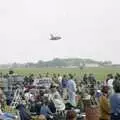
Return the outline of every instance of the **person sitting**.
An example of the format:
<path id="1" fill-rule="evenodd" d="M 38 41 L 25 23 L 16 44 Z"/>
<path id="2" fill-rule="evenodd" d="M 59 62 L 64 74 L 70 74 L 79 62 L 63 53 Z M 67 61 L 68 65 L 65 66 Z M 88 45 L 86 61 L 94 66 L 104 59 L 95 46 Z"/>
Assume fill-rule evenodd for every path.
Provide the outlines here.
<path id="1" fill-rule="evenodd" d="M 47 120 L 45 116 L 44 115 L 40 115 L 37 119 L 38 120 Z"/>
<path id="2" fill-rule="evenodd" d="M 40 114 L 44 115 L 48 120 L 52 114 L 53 114 L 50 109 L 48 105 L 48 101 L 46 97 L 42 98 L 44 99 L 42 102 L 42 104 L 40 110 Z"/>
<path id="3" fill-rule="evenodd" d="M 66 120 L 77 120 L 77 115 L 75 111 L 69 110 L 71 111 L 68 111 L 66 116 Z"/>
<path id="4" fill-rule="evenodd" d="M 50 102 L 49 103 L 49 107 L 52 112 L 52 113 L 56 113 L 56 110 L 54 102 L 54 98 L 57 94 L 57 98 L 60 100 L 62 100 L 62 99 L 58 91 L 57 90 L 55 85 L 52 85 L 51 88 L 51 92 L 49 94 L 48 99 Z"/>
<path id="5" fill-rule="evenodd" d="M 66 110 L 65 109 L 65 105 L 64 103 L 61 99 L 60 100 L 58 95 L 55 95 L 53 99 L 53 103 L 55 104 L 55 107 L 58 112 Z"/>
<path id="6" fill-rule="evenodd" d="M 57 90 L 55 85 L 52 85 L 51 87 L 51 91 L 50 98 L 52 100 L 56 94 L 59 98 L 60 99 L 62 99 L 59 92 Z"/>

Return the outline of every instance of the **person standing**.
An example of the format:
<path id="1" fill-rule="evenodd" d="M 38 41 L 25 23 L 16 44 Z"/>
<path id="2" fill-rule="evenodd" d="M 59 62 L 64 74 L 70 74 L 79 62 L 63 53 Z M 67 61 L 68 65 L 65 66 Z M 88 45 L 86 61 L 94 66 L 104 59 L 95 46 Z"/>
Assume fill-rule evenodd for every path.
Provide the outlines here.
<path id="1" fill-rule="evenodd" d="M 68 80 L 67 85 L 68 95 L 69 99 L 69 103 L 74 107 L 76 107 L 76 92 L 77 90 L 75 81 L 73 79 L 73 75 L 71 74 L 69 74 L 70 79 Z"/>
<path id="2" fill-rule="evenodd" d="M 59 73 L 58 76 L 58 83 L 59 87 L 58 88 L 61 96 L 62 94 L 62 77 Z"/>
<path id="3" fill-rule="evenodd" d="M 103 86 L 102 90 L 102 94 L 99 101 L 100 103 L 100 114 L 101 112 L 100 116 L 100 120 L 110 120 L 110 108 L 108 98 L 108 88 L 109 90 L 108 86 Z"/>
<path id="4" fill-rule="evenodd" d="M 84 74 L 83 79 L 84 84 L 86 84 L 87 86 L 88 82 L 88 78 L 87 74 Z"/>
<path id="5" fill-rule="evenodd" d="M 58 75 L 58 82 L 61 86 L 62 81 L 62 77 L 59 73 Z"/>
<path id="6" fill-rule="evenodd" d="M 120 120 L 120 79 L 116 80 L 115 80 L 113 84 L 113 88 L 115 92 L 110 98 L 111 112 L 111 120 Z"/>
<path id="7" fill-rule="evenodd" d="M 62 96 L 64 100 L 67 99 L 67 76 L 65 75 L 63 75 L 62 82 Z"/>
<path id="8" fill-rule="evenodd" d="M 113 84 L 114 80 L 114 79 L 112 74 L 110 74 L 109 73 L 108 78 L 107 84 L 110 89 L 109 90 L 110 96 L 114 94 Z"/>
<path id="9" fill-rule="evenodd" d="M 91 73 L 90 75 L 89 73 L 88 79 L 89 83 L 95 85 L 96 84 L 96 80 L 95 76 Z"/>

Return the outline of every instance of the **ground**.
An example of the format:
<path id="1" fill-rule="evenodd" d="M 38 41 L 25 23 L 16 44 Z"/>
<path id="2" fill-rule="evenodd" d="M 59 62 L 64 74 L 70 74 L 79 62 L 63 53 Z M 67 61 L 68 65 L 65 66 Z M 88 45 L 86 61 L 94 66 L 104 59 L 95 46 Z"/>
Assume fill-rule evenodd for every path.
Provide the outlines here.
<path id="1" fill-rule="evenodd" d="M 66 74 L 71 73 L 76 74 L 78 76 L 83 75 L 85 73 L 94 73 L 98 81 L 99 80 L 104 80 L 106 76 L 108 73 L 112 73 L 115 74 L 116 72 L 120 73 L 120 68 L 86 68 L 82 70 L 81 70 L 78 68 L 16 68 L 18 69 L 13 69 L 17 74 L 26 75 L 30 75 L 28 74 L 32 73 L 36 75 L 38 75 L 40 73 L 42 74 L 48 72 L 51 74 L 54 73 Z M 9 69 L 0 69 L 0 72 L 7 73 L 8 73 Z"/>

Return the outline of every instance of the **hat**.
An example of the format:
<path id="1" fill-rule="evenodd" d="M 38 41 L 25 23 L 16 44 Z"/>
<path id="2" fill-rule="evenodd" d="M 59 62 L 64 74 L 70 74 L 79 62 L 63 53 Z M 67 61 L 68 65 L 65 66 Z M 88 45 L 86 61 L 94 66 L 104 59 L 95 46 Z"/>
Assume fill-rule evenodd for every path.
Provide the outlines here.
<path id="1" fill-rule="evenodd" d="M 97 93 L 101 93 L 101 90 L 97 90 Z"/>

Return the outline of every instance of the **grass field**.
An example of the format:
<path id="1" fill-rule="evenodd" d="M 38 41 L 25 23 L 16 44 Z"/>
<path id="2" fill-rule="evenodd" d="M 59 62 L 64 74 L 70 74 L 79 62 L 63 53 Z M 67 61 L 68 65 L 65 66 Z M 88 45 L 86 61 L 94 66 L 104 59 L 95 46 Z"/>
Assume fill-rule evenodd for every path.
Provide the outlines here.
<path id="1" fill-rule="evenodd" d="M 77 75 L 78 76 L 83 75 L 85 73 L 89 73 L 87 74 L 92 73 L 94 73 L 95 77 L 96 75 L 97 80 L 104 80 L 106 76 L 108 73 L 112 73 L 115 74 L 116 72 L 120 73 L 120 68 L 86 68 L 83 70 L 82 70 L 75 68 L 16 68 L 18 69 L 13 69 L 17 74 L 24 75 L 29 75 L 31 73 L 35 74 L 33 75 L 38 75 L 39 73 L 43 74 L 47 72 L 51 73 L 49 74 L 56 73 L 65 74 L 72 73 Z M 8 73 L 9 69 L 0 69 L 0 72 L 3 72 L 3 74 Z"/>

